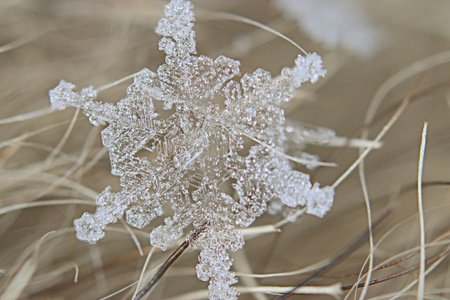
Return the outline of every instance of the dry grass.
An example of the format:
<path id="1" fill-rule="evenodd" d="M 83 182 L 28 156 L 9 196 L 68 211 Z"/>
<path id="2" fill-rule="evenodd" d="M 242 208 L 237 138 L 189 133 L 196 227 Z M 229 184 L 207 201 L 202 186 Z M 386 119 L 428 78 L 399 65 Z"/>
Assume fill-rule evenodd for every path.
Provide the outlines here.
<path id="1" fill-rule="evenodd" d="M 335 205 L 323 219 L 305 216 L 276 230 L 273 226 L 261 227 L 261 232 L 249 234 L 245 249 L 236 255 L 235 270 L 241 274 L 239 286 L 243 287 L 240 299 L 272 299 L 265 293 L 294 285 L 325 264 L 389 208 L 390 215 L 356 251 L 330 271 L 312 280 L 308 285 L 323 286 L 362 284 L 394 274 L 407 273 L 381 283 L 343 292 L 342 298 L 362 297 L 368 299 L 412 298 L 441 299 L 448 297 L 450 286 L 449 259 L 449 211 L 450 123 L 449 119 L 450 61 L 450 23 L 441 15 L 450 9 L 447 1 L 367 1 L 366 6 L 387 28 L 389 39 L 371 59 L 356 59 L 341 51 L 329 51 L 314 43 L 275 11 L 268 1 L 198 1 L 194 2 L 200 12 L 196 26 L 199 52 L 212 56 L 223 54 L 242 60 L 242 72 L 251 72 L 259 66 L 271 71 L 274 76 L 294 59 L 298 50 L 271 34 L 242 23 L 211 18 L 207 12 L 212 10 L 235 13 L 274 27 L 297 42 L 308 51 L 315 51 L 324 56 L 329 75 L 316 86 L 305 86 L 289 109 L 288 116 L 304 122 L 334 128 L 340 136 L 374 139 L 382 132 L 383 148 L 367 151 L 363 166 L 337 184 Z M 47 92 L 63 78 L 82 86 L 101 86 L 134 73 L 145 67 L 154 70 L 164 60 L 157 48 L 158 37 L 152 32 L 162 13 L 163 1 L 1 1 L 0 6 L 0 74 L 0 285 L 1 299 L 100 299 L 129 286 L 109 299 L 131 299 L 149 251 L 148 229 L 136 230 L 119 223 L 107 229 L 107 236 L 93 247 L 75 239 L 72 221 L 84 211 L 93 209 L 95 195 L 107 185 L 118 187 L 118 179 L 110 175 L 109 160 L 100 140 L 100 129 L 91 127 L 86 117 L 72 109 L 61 112 L 50 112 Z M 150 299 L 188 299 L 188 293 L 198 300 L 208 285 L 195 278 L 196 251 L 181 256 L 152 292 Z M 310 148 L 324 160 L 337 163 L 337 168 L 322 167 L 312 173 L 313 179 L 331 186 L 361 154 L 355 148 Z M 127 82 L 102 91 L 101 100 L 114 102 L 124 97 Z M 423 160 L 423 172 L 417 172 L 423 122 L 428 122 L 426 150 Z M 232 42 L 244 34 L 252 46 L 250 53 L 239 56 Z M 155 270 L 170 254 L 155 249 L 146 271 Z M 263 216 L 253 226 L 277 224 L 282 217 Z M 329 299 L 330 295 L 309 295 L 303 299 Z M 417 181 L 423 181 L 418 203 Z M 146 272 L 141 275 L 144 283 L 152 273 Z"/>

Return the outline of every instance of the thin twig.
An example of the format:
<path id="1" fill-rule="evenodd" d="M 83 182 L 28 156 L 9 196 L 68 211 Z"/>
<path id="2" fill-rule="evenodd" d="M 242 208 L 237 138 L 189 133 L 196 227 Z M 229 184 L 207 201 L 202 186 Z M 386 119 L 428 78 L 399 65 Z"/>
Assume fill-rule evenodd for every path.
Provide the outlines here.
<path id="1" fill-rule="evenodd" d="M 274 299 L 275 300 L 280 300 L 285 299 L 291 295 L 300 287 L 304 286 L 310 282 L 315 278 L 324 274 L 337 265 L 349 256 L 363 244 L 368 239 L 369 235 L 369 229 L 366 229 L 349 244 L 338 253 L 334 258 L 330 260 L 328 264 L 318 270 L 307 277 L 298 283 L 293 289 L 286 293 Z M 372 230 L 381 225 L 384 220 L 389 216 L 392 211 L 391 209 L 388 209 L 373 223 Z"/>
<path id="2" fill-rule="evenodd" d="M 143 296 L 153 288 L 153 287 L 161 278 L 168 269 L 181 255 L 189 246 L 189 240 L 185 240 L 176 250 L 164 263 L 162 266 L 154 276 L 139 292 L 136 296 L 135 299 L 137 300 L 142 299 Z"/>
<path id="3" fill-rule="evenodd" d="M 416 264 L 416 265 L 407 269 L 381 278 L 375 279 L 369 282 L 369 285 L 371 285 L 379 283 L 399 277 L 407 274 L 418 269 L 419 269 L 421 264 Z M 441 258 L 448 256 L 450 254 L 450 250 L 447 250 L 442 253 L 434 256 L 426 260 L 425 261 L 425 265 L 428 265 L 440 259 Z M 344 286 L 343 285 L 342 290 L 349 290 L 355 287 L 354 285 L 350 285 L 348 286 Z M 356 287 L 357 288 L 363 287 L 366 283 L 359 283 Z"/>
<path id="4" fill-rule="evenodd" d="M 139 290 L 139 287 L 143 279 L 145 272 L 146 269 L 153 255 L 155 248 L 156 247 L 152 247 L 152 248 L 149 252 L 147 256 L 146 260 L 142 269 L 139 279 L 137 283 L 136 289 L 133 295 L 132 299 L 136 299 L 135 298 Z"/>
<path id="5" fill-rule="evenodd" d="M 404 97 L 380 113 L 369 123 L 364 124 L 364 126 L 360 128 L 347 137 L 350 139 L 357 137 L 365 128 L 370 128 L 376 125 L 388 116 L 393 114 L 398 108 L 402 103 Z M 411 97 L 410 102 L 414 102 L 425 99 L 425 97 L 433 94 L 434 93 L 446 91 L 450 86 L 450 81 L 446 81 L 439 83 L 423 89 L 415 93 Z M 338 157 L 349 147 L 344 145 L 341 149 L 340 147 L 329 156 L 324 159 L 324 161 L 337 161 Z M 323 167 L 319 166 L 314 173 L 310 174 L 312 178 L 318 177 L 321 172 L 323 171 Z"/>
<path id="6" fill-rule="evenodd" d="M 413 93 L 408 93 L 405 97 L 396 111 L 389 121 L 385 125 L 373 141 L 372 145 L 373 144 L 379 142 L 390 129 L 397 121 L 406 108 L 410 101 Z M 365 149 L 350 167 L 331 185 L 335 189 L 365 158 L 369 154 L 373 148 L 373 145 Z"/>
<path id="7" fill-rule="evenodd" d="M 206 223 L 193 233 L 178 247 L 164 263 L 158 271 L 153 277 L 139 292 L 134 299 L 139 300 L 143 298 L 147 292 L 148 293 L 152 289 L 165 273 L 168 269 L 181 255 L 189 246 L 193 242 L 199 237 L 202 232 L 206 229 L 207 223 Z"/>
<path id="8" fill-rule="evenodd" d="M 425 151 L 427 131 L 428 124 L 426 121 L 423 128 L 420 150 L 419 162 L 418 167 L 418 180 L 417 184 L 418 202 L 419 221 L 420 229 L 420 266 L 418 288 L 418 299 L 423 300 L 424 296 L 425 275 L 425 230 L 424 219 L 423 204 L 422 191 L 423 169 Z"/>

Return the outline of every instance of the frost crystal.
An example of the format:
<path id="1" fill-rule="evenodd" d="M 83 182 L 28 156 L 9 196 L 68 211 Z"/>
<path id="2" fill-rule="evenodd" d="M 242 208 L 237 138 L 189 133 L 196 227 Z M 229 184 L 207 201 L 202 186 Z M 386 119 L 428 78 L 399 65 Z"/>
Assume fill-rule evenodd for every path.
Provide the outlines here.
<path id="1" fill-rule="evenodd" d="M 227 251 L 236 251 L 244 245 L 243 235 L 235 227 L 246 227 L 267 210 L 268 203 L 274 203 L 270 209 L 272 213 L 280 210 L 283 204 L 293 208 L 306 205 L 308 213 L 321 217 L 330 209 L 333 199 L 333 189 L 329 187 L 321 189 L 317 183 L 312 186 L 308 175 L 292 170 L 290 163 L 284 154 L 286 134 L 284 112 L 281 105 L 293 98 L 294 90 L 307 80 L 313 82 L 325 74 L 320 57 L 315 53 L 296 59 L 294 68 L 283 69 L 284 80 L 274 81 L 266 70 L 258 69 L 252 74 L 245 74 L 239 82 L 231 79 L 239 74 L 239 62 L 223 56 L 213 59 L 202 55 L 196 56 L 192 6 L 189 1 L 174 0 L 165 7 L 165 17 L 159 21 L 156 31 L 162 37 L 158 47 L 166 53 L 165 63 L 155 72 L 144 69 L 127 89 L 127 96 L 115 105 L 94 101 L 97 95 L 91 87 L 75 92 L 73 84 L 63 81 L 50 92 L 52 108 L 63 109 L 69 106 L 81 108 L 94 125 L 109 124 L 102 132 L 102 144 L 108 148 L 113 175 L 120 176 L 122 191 L 115 193 L 108 187 L 96 197 L 97 211 L 93 214 L 86 213 L 74 222 L 78 238 L 93 244 L 104 236 L 103 230 L 107 224 L 114 223 L 125 214 L 127 223 L 141 229 L 163 213 L 163 209 L 171 205 L 171 212 L 164 215 L 164 224 L 153 229 L 150 235 L 151 244 L 164 250 L 187 231 L 207 227 L 193 245 L 201 251 L 196 271 L 200 280 L 210 280 L 210 299 L 237 299 L 237 289 L 231 286 L 238 281 L 230 270 L 232 263 Z M 155 111 L 153 101 L 163 101 L 167 117 L 162 117 Z"/>
<path id="2" fill-rule="evenodd" d="M 381 30 L 375 26 L 361 6 L 358 0 L 276 0 L 275 3 L 281 11 L 288 16 L 294 18 L 299 24 L 315 41 L 324 43 L 326 47 L 333 48 L 340 47 L 354 54 L 365 56 L 371 55 L 376 50 L 381 38 Z"/>

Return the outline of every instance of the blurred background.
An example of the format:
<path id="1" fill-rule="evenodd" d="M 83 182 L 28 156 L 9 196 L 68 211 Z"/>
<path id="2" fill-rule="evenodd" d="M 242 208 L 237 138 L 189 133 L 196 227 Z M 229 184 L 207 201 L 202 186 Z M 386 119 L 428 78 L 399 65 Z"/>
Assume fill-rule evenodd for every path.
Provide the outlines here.
<path id="1" fill-rule="evenodd" d="M 364 171 L 373 219 L 388 214 L 374 231 L 374 266 L 380 265 L 399 254 L 399 263 L 371 273 L 372 280 L 405 272 L 405 274 L 368 287 L 366 298 L 385 299 L 401 292 L 403 298 L 416 298 L 417 284 L 407 290 L 403 290 L 418 279 L 420 233 L 417 194 L 417 171 L 423 122 L 429 122 L 423 176 L 423 191 L 427 268 L 432 268 L 424 281 L 426 299 L 442 299 L 449 295 L 450 281 L 448 253 L 450 205 L 449 173 L 450 165 L 450 69 L 450 2 L 434 0 L 364 1 L 242 0 L 220 1 L 195 0 L 197 52 L 214 58 L 221 54 L 241 61 L 241 74 L 264 68 L 277 77 L 283 67 L 291 65 L 299 50 L 271 33 L 245 23 L 220 18 L 213 12 L 226 12 L 242 16 L 269 26 L 288 36 L 309 52 L 316 52 L 322 56 L 328 73 L 314 85 L 304 85 L 286 108 L 286 117 L 300 122 L 334 129 L 340 137 L 359 137 L 367 129 L 369 139 L 374 139 L 405 98 L 410 100 L 402 114 L 383 139 L 383 146 L 371 152 L 365 160 Z M 0 285 L 1 299 L 100 299 L 111 295 L 110 299 L 131 299 L 134 286 L 112 295 L 138 280 L 148 252 L 150 225 L 142 230 L 132 229 L 142 246 L 141 254 L 123 224 L 119 223 L 109 227 L 105 238 L 93 246 L 75 239 L 72 221 L 86 211 L 94 212 L 95 196 L 108 185 L 118 189 L 118 178 L 111 175 L 108 156 L 101 144 L 100 127 L 93 127 L 83 114 L 77 115 L 74 109 L 51 112 L 48 91 L 64 79 L 82 87 L 91 85 L 97 87 L 132 74 L 146 67 L 154 71 L 164 60 L 154 29 L 167 2 L 154 0 L 106 1 L 16 1 L 2 0 L 0 4 Z M 337 187 L 334 207 L 323 219 L 305 216 L 282 227 L 280 232 L 249 238 L 244 249 L 234 255 L 234 269 L 241 273 L 267 274 L 293 271 L 332 258 L 359 234 L 368 228 L 368 216 L 360 179 L 356 170 Z M 147 299 L 188 299 L 188 293 L 207 289 L 207 283 L 197 280 L 195 273 L 198 252 L 189 250 L 173 265 Z M 337 163 L 338 167 L 309 170 L 297 167 L 323 185 L 332 185 L 359 156 L 358 148 L 311 146 L 305 150 L 320 156 L 321 160 Z M 330 271 L 308 283 L 317 286 L 339 283 L 352 286 L 368 268 L 363 265 L 370 252 L 368 239 L 356 251 Z M 293 286 L 311 273 L 288 276 L 260 278 L 240 277 L 237 286 Z M 128 81 L 101 93 L 99 100 L 114 103 L 125 96 Z M 147 269 L 154 269 L 170 255 L 171 249 L 167 253 L 156 251 Z M 282 216 L 264 215 L 251 226 L 273 224 L 281 220 Z M 243 292 L 239 299 L 273 299 L 272 295 Z M 328 299 L 332 296 L 306 295 L 302 299 Z M 354 296 L 355 292 L 344 291 L 341 297 Z"/>

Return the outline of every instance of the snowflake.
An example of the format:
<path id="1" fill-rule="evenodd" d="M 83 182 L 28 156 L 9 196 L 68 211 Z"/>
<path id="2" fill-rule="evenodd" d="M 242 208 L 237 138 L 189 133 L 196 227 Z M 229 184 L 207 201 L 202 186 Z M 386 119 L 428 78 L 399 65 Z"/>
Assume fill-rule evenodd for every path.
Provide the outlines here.
<path id="1" fill-rule="evenodd" d="M 295 89 L 306 81 L 314 82 L 325 74 L 320 57 L 314 53 L 296 59 L 294 68 L 285 68 L 282 72 L 284 79 L 275 82 L 267 71 L 259 69 L 252 74 L 245 74 L 239 82 L 231 79 L 239 74 L 239 62 L 223 56 L 213 59 L 202 55 L 196 56 L 195 34 L 193 27 L 194 17 L 190 1 L 174 0 L 165 7 L 165 17 L 159 21 L 156 31 L 162 37 L 158 47 L 166 53 L 165 63 L 155 73 L 144 68 L 127 89 L 127 96 L 115 105 L 96 101 L 97 93 L 91 86 L 75 92 L 75 85 L 62 80 L 59 85 L 49 92 L 53 109 L 60 110 L 70 106 L 81 108 L 95 126 L 109 124 L 102 132 L 102 143 L 109 151 L 112 174 L 120 177 L 121 191 L 114 194 L 109 186 L 96 197 L 97 211 L 92 214 L 86 213 L 73 222 L 79 239 L 93 244 L 104 236 L 104 226 L 118 221 L 125 214 L 127 223 L 138 228 L 146 226 L 155 218 L 164 214 L 163 207 L 171 206 L 171 214 L 165 214 L 164 224 L 153 229 L 150 235 L 150 244 L 165 250 L 187 230 L 202 230 L 200 237 L 194 242 L 194 246 L 201 250 L 197 267 L 198 278 L 210 282 L 210 299 L 236 299 L 239 291 L 231 285 L 238 281 L 230 270 L 232 261 L 227 251 L 236 251 L 244 246 L 243 234 L 235 227 L 246 227 L 267 210 L 268 203 L 273 202 L 272 213 L 279 211 L 283 204 L 289 207 L 307 206 L 307 212 L 321 217 L 331 208 L 334 192 L 331 187 L 320 188 L 317 183 L 312 186 L 308 175 L 293 170 L 290 162 L 284 153 L 286 134 L 285 120 L 282 105 L 293 97 Z M 166 117 L 162 117 L 155 110 L 153 101 L 163 101 Z"/>

